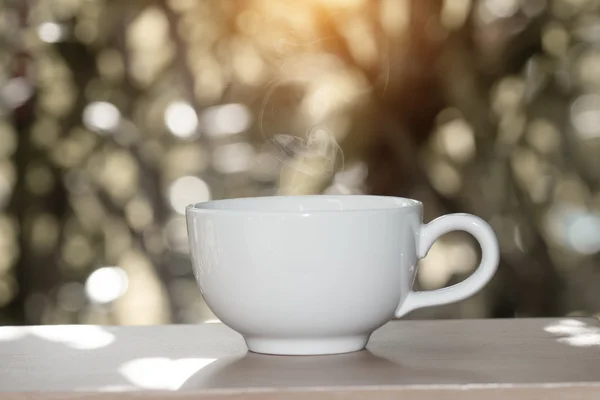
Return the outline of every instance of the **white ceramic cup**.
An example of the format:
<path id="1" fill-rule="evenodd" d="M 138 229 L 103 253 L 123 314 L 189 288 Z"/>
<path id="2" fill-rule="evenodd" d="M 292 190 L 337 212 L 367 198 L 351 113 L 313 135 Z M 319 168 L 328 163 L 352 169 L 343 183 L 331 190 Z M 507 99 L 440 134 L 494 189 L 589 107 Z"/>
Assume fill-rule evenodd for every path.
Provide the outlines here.
<path id="1" fill-rule="evenodd" d="M 422 203 L 412 199 L 364 195 L 316 195 L 263 197 L 211 201 L 188 206 L 186 212 L 191 257 L 195 276 L 207 305 L 222 322 L 242 335 L 250 351 L 267 354 L 306 355 L 345 353 L 364 349 L 371 333 L 395 317 L 401 317 L 415 309 L 460 301 L 478 292 L 493 276 L 499 263 L 499 247 L 495 234 L 488 224 L 478 217 L 466 214 L 454 214 L 443 216 L 427 224 L 422 224 Z M 417 260 L 425 257 L 433 242 L 443 234 L 458 230 L 468 232 L 476 238 L 482 248 L 482 260 L 475 272 L 464 281 L 444 289 L 416 292 L 411 290 L 415 278 Z"/>

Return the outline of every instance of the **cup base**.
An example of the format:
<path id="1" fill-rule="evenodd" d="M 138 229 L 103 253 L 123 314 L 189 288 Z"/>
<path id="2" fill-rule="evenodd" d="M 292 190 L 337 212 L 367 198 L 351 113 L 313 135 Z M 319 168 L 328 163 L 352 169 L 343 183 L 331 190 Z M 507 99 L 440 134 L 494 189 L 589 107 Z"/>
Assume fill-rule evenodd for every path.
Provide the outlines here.
<path id="1" fill-rule="evenodd" d="M 361 335 L 357 336 L 330 338 L 304 338 L 300 339 L 292 338 L 274 338 L 246 337 L 245 341 L 249 350 L 255 353 L 275 355 L 326 355 L 347 353 L 359 351 L 365 348 L 370 335 Z"/>

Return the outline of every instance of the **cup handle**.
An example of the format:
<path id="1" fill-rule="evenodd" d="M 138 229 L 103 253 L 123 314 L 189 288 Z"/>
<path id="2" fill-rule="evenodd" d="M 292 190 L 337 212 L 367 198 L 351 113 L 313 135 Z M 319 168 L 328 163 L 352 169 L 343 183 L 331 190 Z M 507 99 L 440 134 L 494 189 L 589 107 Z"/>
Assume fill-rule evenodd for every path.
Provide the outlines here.
<path id="1" fill-rule="evenodd" d="M 490 281 L 497 269 L 499 262 L 499 245 L 495 234 L 491 227 L 481 218 L 468 214 L 450 214 L 438 218 L 427 224 L 422 225 L 419 233 L 418 254 L 419 259 L 425 257 L 433 244 L 439 237 L 452 231 L 464 231 L 474 236 L 481 246 L 482 259 L 478 267 L 471 276 L 459 283 L 445 288 L 435 290 L 418 292 L 410 291 L 407 296 L 397 309 L 394 317 L 399 318 L 416 309 L 421 308 L 457 302 L 473 295 L 479 291 Z"/>

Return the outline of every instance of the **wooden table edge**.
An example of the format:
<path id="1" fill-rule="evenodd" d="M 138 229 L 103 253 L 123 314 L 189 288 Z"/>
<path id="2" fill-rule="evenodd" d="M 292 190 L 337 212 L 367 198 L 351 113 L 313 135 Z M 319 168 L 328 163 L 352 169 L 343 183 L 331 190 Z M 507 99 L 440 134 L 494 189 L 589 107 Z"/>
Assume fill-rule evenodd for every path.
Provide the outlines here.
<path id="1" fill-rule="evenodd" d="M 213 389 L 182 391 L 150 391 L 146 390 L 117 392 L 86 392 L 82 391 L 66 392 L 36 392 L 0 393 L 0 400 L 71 400 L 75 399 L 96 400 L 113 400 L 117 398 L 125 400 L 137 400 L 141 398 L 145 400 L 173 399 L 182 400 L 192 399 L 199 400 L 290 400 L 353 399 L 386 400 L 402 396 L 402 400 L 420 400 L 434 398 L 442 398 L 446 400 L 478 400 L 482 398 L 494 400 L 519 398 L 524 400 L 545 398 L 545 400 L 564 399 L 574 400 L 585 399 L 595 400 L 600 399 L 600 383 L 587 383 L 535 384 L 510 384 L 426 385 L 394 386 L 334 387 L 296 388 L 277 389 L 263 388 L 241 389 Z"/>

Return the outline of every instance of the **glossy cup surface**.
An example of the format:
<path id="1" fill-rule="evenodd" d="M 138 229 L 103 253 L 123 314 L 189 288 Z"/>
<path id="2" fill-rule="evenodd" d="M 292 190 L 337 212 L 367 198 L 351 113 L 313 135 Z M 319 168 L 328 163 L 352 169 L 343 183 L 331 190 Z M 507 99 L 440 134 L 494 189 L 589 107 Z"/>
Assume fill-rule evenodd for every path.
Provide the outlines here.
<path id="1" fill-rule="evenodd" d="M 340 353 L 363 349 L 370 334 L 394 317 L 394 313 L 408 293 L 414 279 L 422 212 L 422 203 L 409 199 L 374 196 L 336 196 L 320 195 L 237 199 L 213 201 L 189 206 L 186 210 L 190 248 L 194 272 L 204 298 L 210 308 L 221 321 L 243 335 L 251 350 L 264 353 L 289 354 L 313 354 Z"/>

